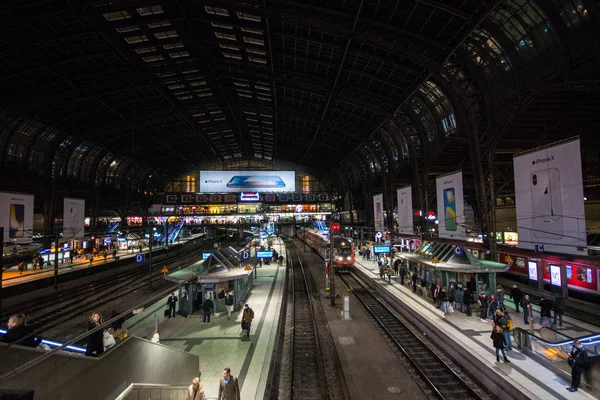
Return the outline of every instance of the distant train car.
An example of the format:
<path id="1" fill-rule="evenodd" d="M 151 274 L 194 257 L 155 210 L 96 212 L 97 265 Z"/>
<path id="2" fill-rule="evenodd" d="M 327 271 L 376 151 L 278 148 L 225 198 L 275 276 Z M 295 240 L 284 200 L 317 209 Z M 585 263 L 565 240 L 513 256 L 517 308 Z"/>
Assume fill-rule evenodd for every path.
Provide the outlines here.
<path id="1" fill-rule="evenodd" d="M 336 271 L 347 271 L 351 269 L 355 262 L 355 250 L 351 239 L 340 237 L 336 237 L 334 244 L 334 251 L 333 253 L 334 259 L 333 263 Z M 303 228 L 297 231 L 296 235 L 300 240 L 304 240 L 308 246 L 314 249 L 324 260 L 328 261 L 330 246 L 329 237 L 328 233 L 308 228 Z"/>
<path id="2" fill-rule="evenodd" d="M 342 237 L 336 237 L 334 241 L 334 245 L 333 262 L 336 271 L 347 271 L 351 270 L 354 265 L 355 261 L 355 254 L 354 247 L 352 243 L 349 239 Z"/>

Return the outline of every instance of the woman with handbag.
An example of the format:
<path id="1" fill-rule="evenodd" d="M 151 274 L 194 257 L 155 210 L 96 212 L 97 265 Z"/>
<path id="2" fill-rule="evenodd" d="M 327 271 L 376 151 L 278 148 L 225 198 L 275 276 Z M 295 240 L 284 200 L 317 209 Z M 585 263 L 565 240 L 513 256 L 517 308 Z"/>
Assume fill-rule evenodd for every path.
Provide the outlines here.
<path id="1" fill-rule="evenodd" d="M 581 376 L 588 364 L 589 360 L 587 351 L 580 342 L 579 340 L 575 340 L 573 348 L 569 354 L 568 363 L 571 368 L 572 372 L 572 379 L 571 386 L 566 389 L 572 392 L 577 391 L 581 380 Z"/>

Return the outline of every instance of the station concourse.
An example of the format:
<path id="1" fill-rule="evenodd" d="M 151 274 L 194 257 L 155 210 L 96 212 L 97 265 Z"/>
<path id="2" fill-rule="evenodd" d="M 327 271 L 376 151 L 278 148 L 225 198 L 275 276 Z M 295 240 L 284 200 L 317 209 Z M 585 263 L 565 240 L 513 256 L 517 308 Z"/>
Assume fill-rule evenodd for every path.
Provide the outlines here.
<path id="1" fill-rule="evenodd" d="M 20 2 L 8 0 L 0 8 L 0 237 L 0 397 L 27 399 L 78 399 L 83 389 L 91 399 L 218 398 L 219 388 L 236 397 L 235 380 L 223 372 L 229 366 L 244 399 L 320 398 L 339 399 L 584 399 L 600 397 L 600 141 L 598 115 L 600 104 L 600 2 L 596 0 L 382 0 L 341 1 L 141 0 Z M 480 293 L 493 298 L 491 312 L 509 310 L 486 323 L 478 319 Z M 249 341 L 239 335 L 248 317 L 246 302 L 255 311 Z M 215 314 L 209 325 L 202 323 L 211 307 Z M 497 360 L 513 341 L 505 363 Z M 531 312 L 531 325 L 518 308 Z"/>

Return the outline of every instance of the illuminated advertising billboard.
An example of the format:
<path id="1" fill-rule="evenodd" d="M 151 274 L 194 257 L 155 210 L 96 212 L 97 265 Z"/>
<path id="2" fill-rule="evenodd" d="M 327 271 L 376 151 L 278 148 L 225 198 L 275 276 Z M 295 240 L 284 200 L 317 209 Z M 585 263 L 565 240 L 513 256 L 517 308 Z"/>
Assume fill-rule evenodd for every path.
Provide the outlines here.
<path id="1" fill-rule="evenodd" d="M 4 226 L 4 242 L 11 243 L 26 243 L 32 241 L 33 231 L 33 216 L 34 196 L 30 195 L 15 193 L 4 193 L 0 192 L 0 226 Z"/>
<path id="2" fill-rule="evenodd" d="M 220 193 L 229 192 L 243 192 L 252 191 L 275 192 L 295 192 L 295 171 L 200 171 L 199 182 L 199 192 L 216 192 Z"/>
<path id="3" fill-rule="evenodd" d="M 64 198 L 63 230 L 63 236 L 66 240 L 75 239 L 83 239 L 84 237 L 85 204 L 85 199 Z"/>
<path id="4" fill-rule="evenodd" d="M 538 266 L 537 262 L 528 261 L 528 271 L 529 279 L 532 280 L 537 281 L 538 279 Z"/>
<path id="5" fill-rule="evenodd" d="M 398 212 L 398 216 L 399 228 L 400 233 L 410 234 L 414 234 L 413 222 L 412 199 L 412 190 L 411 186 L 406 186 L 406 187 L 397 189 Z"/>
<path id="6" fill-rule="evenodd" d="M 578 139 L 540 148 L 515 156 L 513 160 L 516 197 L 516 213 L 518 224 L 519 248 L 534 250 L 536 246 L 543 245 L 545 251 L 578 255 L 587 255 L 587 243 L 580 143 Z"/>
<path id="7" fill-rule="evenodd" d="M 551 280 L 551 284 L 555 286 L 561 286 L 561 270 L 559 265 L 550 265 Z"/>
<path id="8" fill-rule="evenodd" d="M 463 182 L 462 170 L 458 172 L 442 176 L 436 179 L 437 200 L 437 210 L 439 225 L 438 224 L 440 238 L 458 239 L 465 240 L 466 236 L 465 218 L 464 211 Z"/>
<path id="9" fill-rule="evenodd" d="M 384 220 L 383 196 L 383 194 L 378 194 L 373 196 L 374 216 L 374 227 L 376 231 L 382 231 L 385 229 Z"/>

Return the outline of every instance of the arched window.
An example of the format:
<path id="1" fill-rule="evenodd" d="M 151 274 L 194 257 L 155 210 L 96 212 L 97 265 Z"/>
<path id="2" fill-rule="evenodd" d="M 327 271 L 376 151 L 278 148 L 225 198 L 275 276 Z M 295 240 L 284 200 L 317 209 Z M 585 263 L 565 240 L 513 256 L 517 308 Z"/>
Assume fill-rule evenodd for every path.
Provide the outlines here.
<path id="1" fill-rule="evenodd" d="M 419 92 L 423 97 L 427 103 L 434 111 L 435 116 L 440 120 L 444 135 L 447 136 L 456 132 L 456 122 L 452 105 L 443 91 L 433 81 L 427 81 L 419 87 Z"/>

